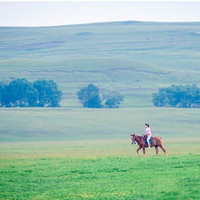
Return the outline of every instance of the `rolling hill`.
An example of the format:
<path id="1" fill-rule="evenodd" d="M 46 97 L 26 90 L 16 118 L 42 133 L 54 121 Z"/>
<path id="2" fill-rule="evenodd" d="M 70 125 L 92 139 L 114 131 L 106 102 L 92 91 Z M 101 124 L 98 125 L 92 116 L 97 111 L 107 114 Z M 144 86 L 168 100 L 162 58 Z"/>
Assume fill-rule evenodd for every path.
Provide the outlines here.
<path id="1" fill-rule="evenodd" d="M 121 107 L 140 107 L 153 106 L 152 101 L 152 93 L 156 91 L 160 87 L 164 87 L 173 84 L 195 84 L 200 85 L 200 22 L 186 23 L 161 23 L 128 21 L 126 22 L 114 22 L 64 26 L 50 27 L 27 28 L 21 27 L 0 27 L 0 81 L 8 82 L 16 78 L 26 78 L 32 81 L 40 78 L 51 79 L 55 80 L 64 94 L 61 104 L 68 107 L 80 107 L 76 94 L 80 88 L 90 83 L 94 83 L 100 88 L 102 92 L 106 90 L 118 90 L 126 97 Z"/>

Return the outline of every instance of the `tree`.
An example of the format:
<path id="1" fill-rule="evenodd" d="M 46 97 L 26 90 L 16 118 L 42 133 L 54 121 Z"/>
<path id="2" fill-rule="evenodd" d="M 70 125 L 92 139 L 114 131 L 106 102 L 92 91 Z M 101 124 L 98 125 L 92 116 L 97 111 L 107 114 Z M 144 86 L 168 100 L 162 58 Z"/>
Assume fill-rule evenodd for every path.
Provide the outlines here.
<path id="1" fill-rule="evenodd" d="M 93 108 L 100 108 L 102 107 L 101 102 L 100 96 L 99 95 L 99 91 L 98 87 L 92 84 L 90 84 L 86 87 L 81 88 L 81 89 L 77 94 L 79 99 L 83 105 L 84 107 Z"/>
<path id="2" fill-rule="evenodd" d="M 7 107 L 27 107 L 31 105 L 33 106 L 36 101 L 37 96 L 37 92 L 35 88 L 33 88 L 33 84 L 29 82 L 25 79 L 17 79 L 13 81 L 11 81 L 9 85 L 4 88 L 6 88 L 6 92 L 4 100 L 4 105 Z"/>
<path id="3" fill-rule="evenodd" d="M 119 105 L 123 99 L 124 97 L 117 91 L 113 91 L 106 96 L 108 97 L 104 97 L 107 99 L 105 103 L 109 108 L 115 108 L 119 107 Z"/>
<path id="4" fill-rule="evenodd" d="M 52 80 L 46 81 L 48 80 L 43 79 L 39 79 L 41 80 L 38 80 L 33 83 L 33 87 L 38 90 L 37 105 L 39 107 L 56 107 L 60 106 L 59 103 L 61 99 L 62 93 L 62 92 L 58 90 L 58 87 L 56 83 Z"/>
<path id="5" fill-rule="evenodd" d="M 32 83 L 23 78 L 24 79 L 17 79 L 12 81 L 7 85 L 0 83 L 0 106 L 3 107 L 42 107 L 49 106 L 54 107 L 59 106 L 59 103 L 61 99 L 62 92 L 58 90 L 57 84 L 53 81 L 51 80 L 47 81 L 43 79 L 36 81 Z"/>
<path id="6" fill-rule="evenodd" d="M 191 107 L 200 107 L 200 88 L 199 88 L 195 85 L 185 85 L 187 86 L 180 85 L 178 86 L 174 85 L 169 86 L 171 87 L 165 88 L 160 88 L 158 92 L 153 94 L 153 102 L 155 106 L 163 106 L 180 107 L 184 108 Z"/>

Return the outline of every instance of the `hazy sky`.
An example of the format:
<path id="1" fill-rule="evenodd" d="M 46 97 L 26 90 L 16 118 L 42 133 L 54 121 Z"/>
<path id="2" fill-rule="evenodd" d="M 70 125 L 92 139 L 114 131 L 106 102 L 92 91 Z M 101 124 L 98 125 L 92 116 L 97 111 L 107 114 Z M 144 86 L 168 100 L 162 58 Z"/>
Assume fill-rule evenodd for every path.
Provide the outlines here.
<path id="1" fill-rule="evenodd" d="M 145 21 L 163 21 L 167 22 L 182 21 L 200 21 L 200 2 L 190 2 L 192 1 L 184 2 L 144 2 L 116 1 L 118 2 L 110 1 L 94 2 L 90 1 L 70 2 L 61 2 L 57 1 L 49 2 L 4 2 L 0 1 L 0 26 L 44 26 L 61 25 L 76 24 L 97 22 L 116 21 L 134 20 Z"/>

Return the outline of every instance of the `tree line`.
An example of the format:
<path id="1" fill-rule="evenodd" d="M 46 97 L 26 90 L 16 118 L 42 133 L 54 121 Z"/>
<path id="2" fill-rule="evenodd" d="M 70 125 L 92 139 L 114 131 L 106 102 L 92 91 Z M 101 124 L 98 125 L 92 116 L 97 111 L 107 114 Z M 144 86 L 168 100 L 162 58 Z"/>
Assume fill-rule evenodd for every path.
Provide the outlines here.
<path id="1" fill-rule="evenodd" d="M 23 78 L 14 80 L 7 84 L 0 82 L 0 107 L 59 107 L 62 95 L 62 91 L 58 90 L 58 85 L 53 80 L 49 80 L 41 79 L 31 82 Z M 192 108 L 200 108 L 200 88 L 195 85 L 171 85 L 170 87 L 160 88 L 158 92 L 153 94 L 153 98 L 152 99 L 154 106 L 161 107 L 169 107 Z M 99 88 L 93 84 L 89 84 L 89 85 L 80 89 L 77 93 L 78 98 L 83 107 L 94 108 L 101 108 L 105 107 L 112 108 L 118 108 L 120 104 L 124 98 L 118 91 L 114 91 L 100 92 Z"/>
<path id="2" fill-rule="evenodd" d="M 184 85 L 186 86 L 180 85 L 171 85 L 170 87 L 164 88 L 160 88 L 158 92 L 153 94 L 153 103 L 155 106 L 162 107 L 171 107 L 190 108 L 199 108 L 200 106 L 200 88 L 196 86 L 198 85 L 193 84 L 195 85 Z"/>
<path id="3" fill-rule="evenodd" d="M 58 90 L 58 87 L 56 83 L 52 80 L 50 80 L 40 79 L 33 82 L 34 83 L 30 82 L 24 78 L 21 79 L 17 79 L 12 81 L 8 84 L 0 83 L 0 107 L 58 107 L 60 106 L 59 102 L 61 101 L 62 91 Z"/>

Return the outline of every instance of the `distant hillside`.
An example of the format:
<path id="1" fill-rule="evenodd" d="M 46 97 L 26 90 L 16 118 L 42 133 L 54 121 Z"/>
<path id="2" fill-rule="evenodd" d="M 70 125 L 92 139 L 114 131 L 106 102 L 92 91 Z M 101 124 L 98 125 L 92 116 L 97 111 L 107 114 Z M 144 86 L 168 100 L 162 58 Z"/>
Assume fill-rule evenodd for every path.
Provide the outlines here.
<path id="1" fill-rule="evenodd" d="M 94 83 L 102 90 L 118 90 L 125 96 L 125 100 L 122 104 L 123 107 L 153 106 L 151 99 L 151 94 L 156 91 L 158 87 L 168 86 L 172 84 L 195 84 L 200 85 L 200 23 L 159 23 L 145 22 L 130 21 L 126 22 L 98 23 L 93 24 L 62 26 L 54 27 L 28 28 L 12 28 L 0 27 L 0 81 L 9 81 L 18 78 L 24 77 L 31 81 L 41 78 L 52 79 L 57 82 L 64 94 L 64 100 L 60 103 L 64 106 L 82 106 L 78 103 L 76 92 L 82 87 L 90 83 Z"/>

